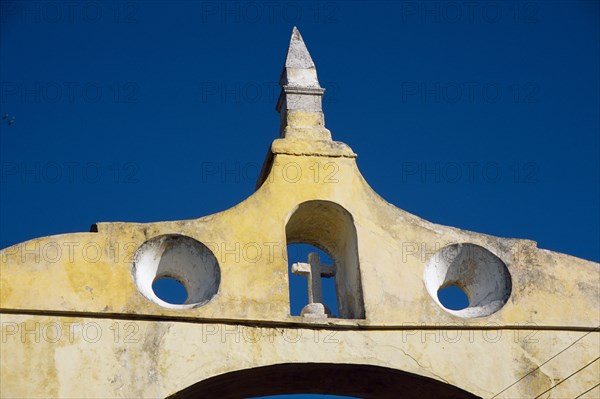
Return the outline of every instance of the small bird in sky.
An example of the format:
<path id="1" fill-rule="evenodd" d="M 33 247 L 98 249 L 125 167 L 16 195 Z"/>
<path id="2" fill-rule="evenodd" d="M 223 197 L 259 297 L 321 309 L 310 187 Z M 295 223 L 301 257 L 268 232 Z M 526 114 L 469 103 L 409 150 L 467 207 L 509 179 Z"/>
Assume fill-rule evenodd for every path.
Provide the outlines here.
<path id="1" fill-rule="evenodd" d="M 2 118 L 2 120 L 5 120 L 7 122 L 8 126 L 12 126 L 14 123 L 16 119 L 16 117 L 14 116 L 10 117 L 9 114 L 5 114 Z"/>

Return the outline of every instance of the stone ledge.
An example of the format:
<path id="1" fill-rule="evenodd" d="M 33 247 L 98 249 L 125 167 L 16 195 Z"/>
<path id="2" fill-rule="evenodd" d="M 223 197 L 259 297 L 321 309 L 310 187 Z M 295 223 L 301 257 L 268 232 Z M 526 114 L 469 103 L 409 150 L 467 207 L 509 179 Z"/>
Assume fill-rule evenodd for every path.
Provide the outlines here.
<path id="1" fill-rule="evenodd" d="M 287 138 L 283 139 L 275 139 L 270 147 L 273 154 L 283 154 L 299 156 L 315 156 L 338 157 L 356 158 L 357 156 L 347 144 L 341 142 L 325 140 L 299 140 L 291 138 Z"/>

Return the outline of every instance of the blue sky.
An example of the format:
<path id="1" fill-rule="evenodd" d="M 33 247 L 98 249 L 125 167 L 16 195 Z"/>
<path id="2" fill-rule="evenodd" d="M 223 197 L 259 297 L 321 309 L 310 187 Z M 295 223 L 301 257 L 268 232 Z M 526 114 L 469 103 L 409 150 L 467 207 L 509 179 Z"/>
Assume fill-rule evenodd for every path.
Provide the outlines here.
<path id="1" fill-rule="evenodd" d="M 0 238 L 1 248 L 36 237 L 88 230 L 92 223 L 103 221 L 147 222 L 196 218 L 227 209 L 250 195 L 269 144 L 277 136 L 279 119 L 274 109 L 279 91 L 277 85 L 293 25 L 297 25 L 317 66 L 320 82 L 327 90 L 324 100 L 326 123 L 336 140 L 347 142 L 358 155 L 357 163 L 368 182 L 388 202 L 430 221 L 499 236 L 525 238 L 537 241 L 539 247 L 600 261 L 600 164 L 599 2 L 417 2 L 218 2 L 214 1 L 86 2 L 4 2 L 0 3 L 0 113 L 9 117 L 0 124 Z M 301 281 L 294 290 L 306 296 Z M 301 307 L 302 298 L 291 305 Z"/>

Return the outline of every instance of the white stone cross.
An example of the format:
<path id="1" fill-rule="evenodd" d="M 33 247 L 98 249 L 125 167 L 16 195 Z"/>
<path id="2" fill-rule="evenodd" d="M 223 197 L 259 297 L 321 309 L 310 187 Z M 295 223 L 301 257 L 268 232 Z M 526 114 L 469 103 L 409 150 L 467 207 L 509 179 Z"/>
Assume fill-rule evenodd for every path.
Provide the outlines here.
<path id="1" fill-rule="evenodd" d="M 331 265 L 321 264 L 319 254 L 315 252 L 311 252 L 308 256 L 308 263 L 294 263 L 292 266 L 292 273 L 302 276 L 308 277 L 309 280 L 308 289 L 309 304 L 316 303 L 323 303 L 322 292 L 321 277 L 332 277 L 336 274 L 336 269 L 335 265 Z"/>

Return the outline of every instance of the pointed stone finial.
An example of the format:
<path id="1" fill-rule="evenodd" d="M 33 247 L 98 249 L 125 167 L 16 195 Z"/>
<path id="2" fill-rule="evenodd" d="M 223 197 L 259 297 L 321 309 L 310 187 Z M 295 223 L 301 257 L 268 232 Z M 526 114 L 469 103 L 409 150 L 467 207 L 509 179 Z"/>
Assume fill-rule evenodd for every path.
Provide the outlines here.
<path id="1" fill-rule="evenodd" d="M 269 174 L 273 165 L 274 155 L 281 154 L 302 156 L 340 157 L 355 158 L 356 155 L 349 146 L 341 142 L 333 141 L 329 130 L 325 128 L 324 117 L 322 110 L 322 99 L 325 89 L 321 88 L 317 76 L 315 65 L 297 28 L 294 26 L 280 82 L 281 90 L 276 109 L 280 114 L 280 138 L 274 140 L 263 166 L 256 185 L 257 190 L 262 185 Z"/>
<path id="2" fill-rule="evenodd" d="M 315 65 L 309 53 L 297 27 L 294 27 L 293 30 L 286 58 L 285 65 L 286 68 L 298 68 L 302 69 L 315 68 Z M 318 87 L 318 81 L 316 83 Z M 316 77 L 316 70 L 315 75 Z"/>
<path id="3" fill-rule="evenodd" d="M 321 88 L 318 80 L 315 65 L 297 28 L 294 26 L 280 82 L 281 90 L 276 110 L 281 114 L 281 126 L 280 131 L 281 137 L 309 140 L 331 140 L 331 135 L 324 125 L 324 116 L 322 110 L 322 97 L 325 90 Z"/>

